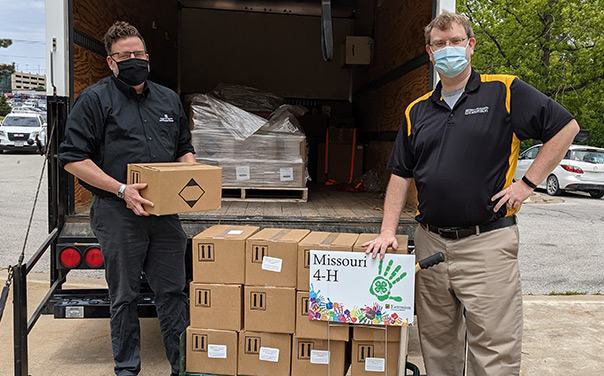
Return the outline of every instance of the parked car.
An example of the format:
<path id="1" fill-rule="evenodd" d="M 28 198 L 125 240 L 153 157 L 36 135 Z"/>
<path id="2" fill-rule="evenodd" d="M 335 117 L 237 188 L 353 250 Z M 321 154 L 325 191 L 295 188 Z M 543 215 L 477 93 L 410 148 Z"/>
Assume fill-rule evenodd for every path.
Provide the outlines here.
<path id="1" fill-rule="evenodd" d="M 40 113 L 17 113 L 8 113 L 0 126 L 0 151 L 9 150 L 27 150 L 38 151 L 37 139 L 41 146 L 45 148 L 46 142 L 46 122 Z"/>
<path id="2" fill-rule="evenodd" d="M 564 191 L 580 191 L 587 192 L 594 198 L 600 198 L 604 196 L 604 149 L 590 146 L 580 145 L 571 145 L 569 149 L 562 160 L 544 181 L 538 184 L 538 188 L 544 188 L 549 195 L 558 195 Z M 514 177 L 515 181 L 521 179 L 533 162 L 541 149 L 542 143 L 531 147 L 520 154 Z"/>
<path id="3" fill-rule="evenodd" d="M 25 106 L 21 106 L 19 107 L 14 107 L 11 112 L 16 113 L 39 113 L 44 111 L 43 109 L 36 107 Z"/>

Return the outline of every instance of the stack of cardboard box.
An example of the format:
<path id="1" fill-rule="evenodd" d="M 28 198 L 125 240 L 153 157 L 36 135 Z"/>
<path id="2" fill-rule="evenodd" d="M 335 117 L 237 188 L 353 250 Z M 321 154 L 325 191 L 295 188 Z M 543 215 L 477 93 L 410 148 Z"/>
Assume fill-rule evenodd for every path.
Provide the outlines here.
<path id="1" fill-rule="evenodd" d="M 320 321 L 309 320 L 309 292 L 310 280 L 309 276 L 310 250 L 351 251 L 359 234 L 342 234 L 323 232 L 312 232 L 298 245 L 298 269 L 296 307 L 296 330 L 293 340 L 292 375 L 344 375 L 349 365 L 349 359 L 346 355 L 347 343 L 349 339 L 349 326 Z M 329 356 L 323 357 L 329 350 Z"/>
<path id="2" fill-rule="evenodd" d="M 216 225 L 202 232 L 193 238 L 193 280 L 190 286 L 190 326 L 187 330 L 186 371 L 192 373 L 224 375 L 345 375 L 352 361 L 354 375 L 365 375 L 365 358 L 384 357 L 388 348 L 388 371 L 392 374 L 391 361 L 396 366 L 398 353 L 398 339 L 399 327 L 387 332 L 388 346 L 385 341 L 386 330 L 357 327 L 351 344 L 349 325 L 309 320 L 309 264 L 310 250 L 362 251 L 360 244 L 375 237 L 371 234 L 341 234 L 295 229 L 260 228 L 249 226 Z M 406 251 L 406 235 L 399 238 L 399 249 Z M 387 374 L 383 372 L 370 372 L 371 375 Z"/>
<path id="3" fill-rule="evenodd" d="M 239 343 L 239 332 L 243 329 L 242 295 L 245 278 L 245 253 L 246 239 L 258 231 L 259 227 L 217 225 L 204 231 L 193 238 L 192 250 L 193 264 L 193 280 L 190 285 L 190 326 L 187 330 L 186 370 L 189 372 L 228 375 L 237 375 L 237 358 Z"/>
<path id="4" fill-rule="evenodd" d="M 397 373 L 401 336 L 401 327 L 373 327 L 361 325 L 353 325 L 351 370 L 351 374 L 355 376 L 368 375 L 393 375 Z M 389 247 L 386 253 L 407 254 L 408 237 L 400 234 L 397 238 L 398 246 L 397 251 Z M 364 252 L 365 248 L 360 245 L 372 240 L 377 236 L 374 234 L 360 234 L 353 248 L 353 252 Z M 367 358 L 374 359 L 372 363 L 367 363 Z M 404 338 L 405 344 L 408 339 Z"/>

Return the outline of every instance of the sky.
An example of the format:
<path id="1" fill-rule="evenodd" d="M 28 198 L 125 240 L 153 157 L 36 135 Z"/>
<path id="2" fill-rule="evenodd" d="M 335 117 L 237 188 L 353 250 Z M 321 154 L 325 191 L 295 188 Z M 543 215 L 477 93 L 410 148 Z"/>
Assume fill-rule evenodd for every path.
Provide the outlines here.
<path id="1" fill-rule="evenodd" d="M 14 62 L 17 71 L 39 74 L 45 74 L 46 69 L 45 24 L 45 0 L 0 0 L 0 39 L 12 39 L 13 44 L 7 48 L 0 48 L 0 64 L 10 64 Z"/>

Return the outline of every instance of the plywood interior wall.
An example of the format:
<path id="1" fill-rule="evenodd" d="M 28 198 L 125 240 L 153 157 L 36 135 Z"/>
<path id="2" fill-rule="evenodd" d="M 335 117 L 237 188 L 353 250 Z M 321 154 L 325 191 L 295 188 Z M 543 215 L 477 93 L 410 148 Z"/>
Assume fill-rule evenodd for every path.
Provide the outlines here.
<path id="1" fill-rule="evenodd" d="M 374 38 L 373 61 L 370 66 L 357 69 L 355 73 L 355 89 L 358 89 L 418 56 L 425 53 L 423 30 L 432 18 L 432 2 L 423 0 L 395 1 L 360 0 L 358 16 L 355 25 L 355 35 L 370 35 Z M 429 65 L 427 64 L 393 81 L 373 90 L 361 94 L 355 98 L 356 120 L 361 132 L 381 132 L 398 131 L 403 121 L 405 108 L 419 96 L 429 91 Z M 385 168 L 394 142 L 370 141 L 367 151 L 366 169 L 377 169 L 384 185 L 386 184 L 391 173 Z M 417 205 L 416 193 L 414 189 L 409 195 L 408 203 L 413 206 Z"/>
<path id="2" fill-rule="evenodd" d="M 151 78 L 155 81 L 175 89 L 177 81 L 177 2 L 165 0 L 128 0 L 124 7 L 125 1 L 117 0 L 73 0 L 73 28 L 102 43 L 105 32 L 117 20 L 127 21 L 137 28 L 145 40 L 147 45 L 151 64 Z M 74 44 L 74 77 L 73 98 L 76 99 L 83 89 L 95 83 L 111 73 L 106 62 L 105 57 L 78 45 Z M 74 190 L 76 213 L 79 207 L 85 206 L 91 202 L 91 193 L 79 184 L 76 179 Z"/>
<path id="3" fill-rule="evenodd" d="M 118 0 L 73 0 L 73 17 L 74 29 L 84 33 L 102 43 L 104 35 L 110 26 L 117 20 L 127 21 L 137 28 L 145 40 L 150 57 L 151 69 L 151 79 L 174 89 L 177 87 L 177 73 L 178 51 L 177 37 L 178 17 L 176 0 L 130 0 L 126 1 Z M 74 59 L 74 73 L 83 72 L 86 73 L 73 78 L 78 87 L 86 87 L 109 75 L 110 71 L 105 61 L 105 56 L 94 53 L 81 60 L 77 54 Z M 74 98 L 79 93 L 74 86 Z M 94 65 L 94 69 L 88 68 L 84 65 Z"/>

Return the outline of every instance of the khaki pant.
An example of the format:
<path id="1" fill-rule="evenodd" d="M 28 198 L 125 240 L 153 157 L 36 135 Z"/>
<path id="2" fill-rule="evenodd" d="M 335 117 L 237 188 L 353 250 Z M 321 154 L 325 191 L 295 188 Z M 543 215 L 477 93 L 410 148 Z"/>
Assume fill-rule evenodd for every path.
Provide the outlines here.
<path id="1" fill-rule="evenodd" d="M 471 376 L 519 375 L 521 356 L 522 316 L 522 297 L 517 259 L 519 241 L 517 226 L 515 225 L 456 240 L 446 239 L 419 226 L 415 233 L 414 241 L 418 261 L 441 250 L 445 255 L 445 262 L 416 274 L 416 305 L 421 347 L 428 376 L 450 376 L 463 375 L 465 352 L 464 342 L 466 335 L 468 344 L 467 365 L 467 374 Z"/>

